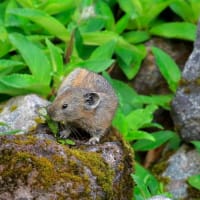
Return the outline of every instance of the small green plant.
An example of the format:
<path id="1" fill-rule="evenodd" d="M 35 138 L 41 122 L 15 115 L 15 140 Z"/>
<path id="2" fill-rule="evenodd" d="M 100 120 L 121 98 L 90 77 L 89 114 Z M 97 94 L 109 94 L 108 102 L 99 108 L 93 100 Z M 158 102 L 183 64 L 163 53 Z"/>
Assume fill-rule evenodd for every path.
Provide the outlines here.
<path id="1" fill-rule="evenodd" d="M 192 24 L 196 24 L 198 21 L 200 15 L 199 11 L 200 7 L 200 2 L 197 0 L 190 0 L 184 1 L 180 0 L 179 0 L 174 1 L 170 6 L 170 7 L 177 15 L 181 17 L 184 21 L 194 23 Z"/>
<path id="2" fill-rule="evenodd" d="M 133 178 L 136 184 L 134 190 L 134 200 L 142 200 L 147 199 L 155 195 L 161 194 L 166 196 L 171 197 L 171 195 L 170 194 L 165 192 L 164 189 L 163 184 L 158 182 L 152 174 L 147 170 L 137 163 L 135 163 L 135 172 L 136 173 L 132 174 L 132 178 Z"/>
<path id="3" fill-rule="evenodd" d="M 189 176 L 188 182 L 191 186 L 198 190 L 200 190 L 200 174 L 196 174 L 198 175 L 194 175 L 190 177 Z"/>

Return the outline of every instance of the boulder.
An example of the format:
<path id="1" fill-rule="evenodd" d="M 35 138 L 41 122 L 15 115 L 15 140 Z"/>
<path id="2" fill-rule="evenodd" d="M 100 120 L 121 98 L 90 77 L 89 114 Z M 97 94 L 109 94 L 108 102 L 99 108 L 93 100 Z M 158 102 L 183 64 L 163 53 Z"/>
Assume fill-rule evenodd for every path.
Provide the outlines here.
<path id="1" fill-rule="evenodd" d="M 154 173 L 158 174 L 159 172 L 159 177 L 162 181 L 166 182 L 165 189 L 172 194 L 175 199 L 194 200 L 200 199 L 200 193 L 196 190 L 192 188 L 188 185 L 187 180 L 190 176 L 195 175 L 200 173 L 200 155 L 198 151 L 186 145 L 182 145 L 175 153 L 170 155 L 167 159 L 163 157 L 163 161 L 161 161 L 155 165 L 153 169 Z"/>
<path id="2" fill-rule="evenodd" d="M 130 200 L 132 197 L 133 185 L 133 181 L 130 175 L 133 171 L 133 157 L 132 148 L 125 142 L 117 131 L 113 128 L 102 138 L 100 143 L 95 145 L 88 145 L 86 142 L 86 137 L 82 137 L 74 139 L 72 134 L 71 139 L 75 140 L 76 145 L 65 145 L 58 142 L 59 138 L 55 138 L 46 125 L 42 124 L 35 129 L 28 132 L 27 129 L 22 129 L 22 127 L 28 127 L 26 119 L 29 121 L 39 122 L 34 118 L 39 118 L 38 114 L 25 116 L 29 112 L 22 111 L 19 105 L 24 105 L 24 99 L 32 101 L 32 96 L 26 96 L 13 98 L 3 105 L 11 105 L 7 103 L 12 101 L 12 105 L 18 105 L 15 111 L 17 116 L 13 119 L 13 123 L 16 124 L 15 120 L 22 118 L 24 121 L 21 126 L 17 126 L 18 129 L 25 130 L 26 134 L 14 135 L 5 134 L 0 136 L 0 199 L 3 200 L 23 199 L 30 200 L 82 200 L 94 199 L 99 200 Z M 26 102 L 26 111 L 31 104 L 31 110 L 37 110 L 38 104 L 34 104 Z M 8 119 L 8 121 L 4 120 L 7 125 L 10 119 L 7 112 L 7 118 L 4 117 L 6 106 L 1 114 L 1 119 Z M 34 95 L 34 99 L 40 98 Z M 17 108 L 22 112 L 17 112 Z M 18 103 L 19 99 L 23 102 Z"/>
<path id="3" fill-rule="evenodd" d="M 180 86 L 177 91 L 172 103 L 172 108 L 171 115 L 173 119 L 176 129 L 180 134 L 183 139 L 187 142 L 194 140 L 200 140 L 200 21 L 198 27 L 197 37 L 195 42 L 193 51 L 185 65 L 184 69 L 182 73 L 182 79 L 180 83 Z"/>

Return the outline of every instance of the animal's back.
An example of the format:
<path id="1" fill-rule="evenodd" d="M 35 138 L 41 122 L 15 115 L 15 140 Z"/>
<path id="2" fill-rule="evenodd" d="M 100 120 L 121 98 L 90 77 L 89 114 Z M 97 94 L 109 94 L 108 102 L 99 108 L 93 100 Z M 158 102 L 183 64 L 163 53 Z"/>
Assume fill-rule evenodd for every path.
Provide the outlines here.
<path id="1" fill-rule="evenodd" d="M 116 96 L 113 90 L 113 89 L 107 81 L 106 79 L 99 75 L 93 72 L 89 71 L 85 69 L 79 68 L 77 68 L 69 74 L 63 81 L 58 91 L 57 95 L 59 95 L 64 92 L 67 88 L 71 88 L 72 87 L 77 88 L 77 87 L 90 89 L 96 91 L 96 92 L 100 92 Z"/>

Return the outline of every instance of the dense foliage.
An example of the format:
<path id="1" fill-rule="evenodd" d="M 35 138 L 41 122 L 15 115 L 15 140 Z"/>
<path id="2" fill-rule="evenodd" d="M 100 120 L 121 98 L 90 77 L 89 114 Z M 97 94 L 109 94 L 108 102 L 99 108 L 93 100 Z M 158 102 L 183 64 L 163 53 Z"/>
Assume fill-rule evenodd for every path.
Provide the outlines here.
<path id="1" fill-rule="evenodd" d="M 120 68 L 127 80 L 132 80 L 137 74 L 140 69 L 143 60 L 147 54 L 145 42 L 156 36 L 165 38 L 180 39 L 194 42 L 196 31 L 196 24 L 199 16 L 200 0 L 190 0 L 186 1 L 178 0 L 84 0 L 3 0 L 0 4 L 0 93 L 12 96 L 30 93 L 34 92 L 48 98 L 53 96 L 63 77 L 78 66 L 100 73 L 112 84 L 116 91 L 119 99 L 119 108 L 115 117 L 113 124 L 123 135 L 126 140 L 130 142 L 135 151 L 138 162 L 135 173 L 133 177 L 136 183 L 134 191 L 134 199 L 139 200 L 157 194 L 164 193 L 162 183 L 160 183 L 146 170 L 139 164 L 140 158 L 139 152 L 152 150 L 167 142 L 171 148 L 175 148 L 179 145 L 180 139 L 173 131 L 164 129 L 161 125 L 153 121 L 155 112 L 159 107 L 170 110 L 170 102 L 177 88 L 181 75 L 179 68 L 170 56 L 161 49 L 155 46 L 150 47 L 157 65 L 171 92 L 166 95 L 155 95 L 147 96 L 139 94 L 125 82 L 111 78 L 110 73 L 113 68 Z M 199 190 L 198 180 L 196 176 L 188 181 Z M 152 128 L 157 131 L 150 134 L 147 128 Z M 165 12 L 171 17 L 166 17 Z"/>

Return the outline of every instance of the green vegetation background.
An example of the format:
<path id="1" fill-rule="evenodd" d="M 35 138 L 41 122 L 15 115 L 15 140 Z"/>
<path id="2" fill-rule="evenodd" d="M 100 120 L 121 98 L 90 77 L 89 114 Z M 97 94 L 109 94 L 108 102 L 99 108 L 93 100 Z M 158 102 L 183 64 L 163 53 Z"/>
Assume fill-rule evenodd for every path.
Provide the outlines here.
<path id="1" fill-rule="evenodd" d="M 35 93 L 52 99 L 63 77 L 78 66 L 100 73 L 114 86 L 119 99 L 119 107 L 116 115 L 113 124 L 123 135 L 126 140 L 130 142 L 137 155 L 136 172 L 132 175 L 136 184 L 133 191 L 135 200 L 147 198 L 153 195 L 164 193 L 163 184 L 159 182 L 146 170 L 140 164 L 140 157 L 138 152 L 152 150 L 167 142 L 171 148 L 178 148 L 180 141 L 176 133 L 170 130 L 165 130 L 162 125 L 153 122 L 154 112 L 160 107 L 170 111 L 170 103 L 177 88 L 181 75 L 179 68 L 170 56 L 161 49 L 155 46 L 150 47 L 157 65 L 171 92 L 166 95 L 154 95 L 148 96 L 140 95 L 124 81 L 114 80 L 109 76 L 113 68 L 120 68 L 128 81 L 134 79 L 140 69 L 142 62 L 147 55 L 145 42 L 156 36 L 193 42 L 195 38 L 200 7 L 200 0 L 81 0 L 1 0 L 0 5 L 0 88 L 1 100 L 12 96 L 30 93 Z M 200 182 L 199 175 L 190 179 L 190 184 L 199 189 Z M 157 130 L 153 134 L 147 133 L 146 128 L 153 128 Z M 169 18 L 163 17 L 162 13 L 168 13 Z M 199 142 L 194 143 L 199 148 Z"/>

